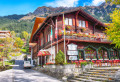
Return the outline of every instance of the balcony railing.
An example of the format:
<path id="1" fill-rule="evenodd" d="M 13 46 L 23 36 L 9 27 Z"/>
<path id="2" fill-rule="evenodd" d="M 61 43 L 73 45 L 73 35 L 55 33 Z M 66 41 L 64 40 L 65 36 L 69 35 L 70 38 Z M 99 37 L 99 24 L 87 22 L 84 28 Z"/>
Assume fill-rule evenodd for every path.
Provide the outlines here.
<path id="1" fill-rule="evenodd" d="M 66 40 L 67 39 L 79 40 L 83 41 L 87 41 L 90 42 L 88 41 L 93 42 L 91 41 L 96 42 L 113 42 L 109 40 L 108 41 L 106 37 L 100 38 L 101 37 L 91 36 L 85 36 L 71 35 L 65 35 Z M 51 44 L 51 41 L 50 41 L 48 42 L 47 42 L 41 46 L 40 47 L 39 49 L 41 49 L 50 44 Z M 60 35 L 58 36 L 58 40 L 63 39 L 64 37 L 63 33 L 62 35 Z M 52 42 L 58 41 L 56 39 L 52 39 L 54 40 Z"/>
<path id="2" fill-rule="evenodd" d="M 85 41 L 91 41 L 104 42 L 113 42 L 109 40 L 106 39 L 108 38 L 103 38 L 91 37 L 79 36 L 72 35 L 72 36 L 65 35 L 66 40 L 67 39 L 72 39 Z M 59 39 L 60 39 L 64 38 L 64 35 L 60 36 L 59 35 Z"/>

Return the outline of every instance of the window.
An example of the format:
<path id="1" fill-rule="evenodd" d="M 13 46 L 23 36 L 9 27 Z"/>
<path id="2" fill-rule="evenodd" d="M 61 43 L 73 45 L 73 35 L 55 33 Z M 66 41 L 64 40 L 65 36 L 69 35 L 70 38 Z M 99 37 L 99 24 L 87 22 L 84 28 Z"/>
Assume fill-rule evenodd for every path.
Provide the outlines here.
<path id="1" fill-rule="evenodd" d="M 65 18 L 65 25 L 73 25 L 72 22 L 72 18 Z"/>
<path id="2" fill-rule="evenodd" d="M 48 43 L 50 40 L 50 34 L 48 34 Z"/>
<path id="3" fill-rule="evenodd" d="M 82 27 L 81 20 L 79 20 L 79 27 Z"/>
<path id="4" fill-rule="evenodd" d="M 85 21 L 82 21 L 82 27 L 85 27 Z"/>
<path id="5" fill-rule="evenodd" d="M 69 25 L 72 25 L 72 20 L 73 19 L 69 18 Z"/>
<path id="6" fill-rule="evenodd" d="M 79 20 L 79 27 L 87 27 L 85 25 L 85 21 Z"/>
<path id="7" fill-rule="evenodd" d="M 65 18 L 65 25 L 68 25 L 68 18 Z"/>

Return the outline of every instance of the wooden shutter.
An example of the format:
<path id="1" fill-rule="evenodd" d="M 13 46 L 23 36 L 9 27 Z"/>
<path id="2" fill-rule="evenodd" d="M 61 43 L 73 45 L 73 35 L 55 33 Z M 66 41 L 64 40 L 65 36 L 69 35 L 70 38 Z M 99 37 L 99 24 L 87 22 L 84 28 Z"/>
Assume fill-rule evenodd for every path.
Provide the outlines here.
<path id="1" fill-rule="evenodd" d="M 41 39 L 39 39 L 40 41 L 40 47 L 41 45 Z"/>
<path id="2" fill-rule="evenodd" d="M 73 17 L 72 22 L 73 20 L 73 26 L 75 26 L 75 19 Z"/>
<path id="3" fill-rule="evenodd" d="M 88 29 L 88 21 L 86 21 L 86 26 Z"/>
<path id="4" fill-rule="evenodd" d="M 47 34 L 46 36 L 46 43 L 47 41 Z"/>
<path id="5" fill-rule="evenodd" d="M 76 19 L 77 26 L 79 26 L 79 21 L 80 20 Z"/>

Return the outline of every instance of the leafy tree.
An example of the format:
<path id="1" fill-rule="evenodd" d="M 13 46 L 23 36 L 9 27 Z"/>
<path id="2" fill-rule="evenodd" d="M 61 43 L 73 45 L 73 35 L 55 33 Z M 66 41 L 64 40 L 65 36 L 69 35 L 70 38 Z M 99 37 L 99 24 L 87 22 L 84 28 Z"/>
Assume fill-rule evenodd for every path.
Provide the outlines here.
<path id="1" fill-rule="evenodd" d="M 112 2 L 114 4 L 119 5 L 120 4 L 120 0 L 104 0 L 107 2 Z"/>
<path id="2" fill-rule="evenodd" d="M 10 37 L 5 37 L 7 38 L 0 38 L 0 44 L 2 44 L 2 46 L 0 46 L 0 58 L 3 59 L 2 65 L 5 66 L 4 59 L 6 59 L 10 60 L 11 58 L 11 57 L 20 55 L 21 54 L 17 52 L 19 52 L 21 47 L 23 46 L 24 42 L 18 37 L 14 39 Z M 14 33 L 14 32 L 13 31 L 13 33 Z"/>
<path id="3" fill-rule="evenodd" d="M 108 39 L 112 41 L 113 44 L 116 44 L 115 47 L 120 48 L 120 9 L 115 9 L 113 12 L 113 14 L 110 14 L 111 20 L 112 18 L 112 23 L 110 23 L 110 24 L 106 29 L 105 33 L 107 34 Z"/>
<path id="4" fill-rule="evenodd" d="M 24 43 L 21 39 L 20 37 L 16 37 L 15 39 L 14 46 L 17 48 L 22 48 L 24 44 Z"/>
<path id="5" fill-rule="evenodd" d="M 12 50 L 13 49 L 12 42 L 12 38 L 0 38 L 0 43 L 4 45 L 2 46 L 0 46 L 0 58 L 3 59 L 3 64 L 1 65 L 5 65 L 4 62 L 4 60 L 5 58 L 9 60 L 10 58 L 10 54 L 9 54 Z"/>
<path id="6" fill-rule="evenodd" d="M 15 31 L 11 31 L 11 35 L 13 39 L 14 37 L 15 39 L 16 35 Z"/>
<path id="7" fill-rule="evenodd" d="M 62 66 L 65 62 L 65 55 L 64 54 L 60 49 L 55 58 L 55 62 L 57 65 L 62 64 Z"/>
<path id="8" fill-rule="evenodd" d="M 24 31 L 21 33 L 21 38 L 27 40 L 28 40 L 29 35 L 28 32 Z"/>

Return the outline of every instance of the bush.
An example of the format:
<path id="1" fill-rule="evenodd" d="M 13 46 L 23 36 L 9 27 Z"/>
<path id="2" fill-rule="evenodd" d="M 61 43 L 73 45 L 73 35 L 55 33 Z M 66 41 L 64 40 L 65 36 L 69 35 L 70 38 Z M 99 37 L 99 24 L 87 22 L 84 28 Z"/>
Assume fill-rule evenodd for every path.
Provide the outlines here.
<path id="1" fill-rule="evenodd" d="M 55 64 L 57 65 L 61 64 L 59 65 L 63 65 L 65 61 L 65 55 L 64 54 L 60 49 L 55 58 Z"/>
<path id="2" fill-rule="evenodd" d="M 81 62 L 80 64 L 82 68 L 82 65 L 85 65 L 83 66 L 87 65 L 87 62 Z"/>
<path id="3" fill-rule="evenodd" d="M 88 64 L 92 64 L 93 66 L 93 62 L 88 62 Z"/>

